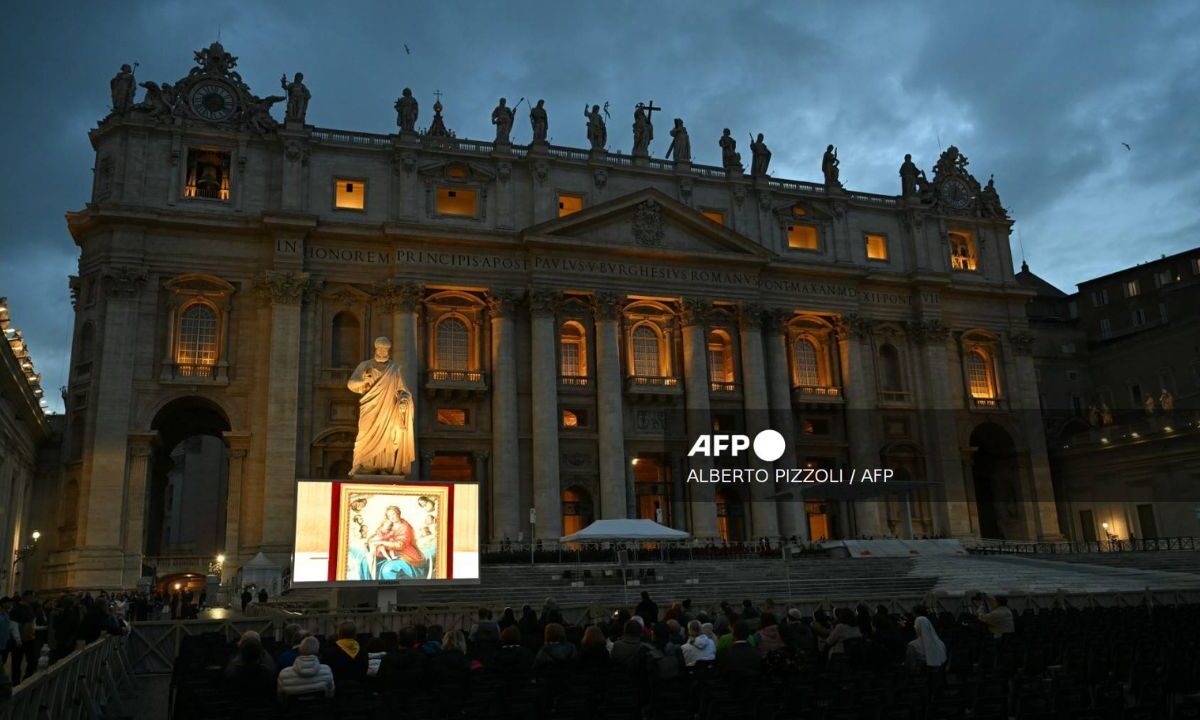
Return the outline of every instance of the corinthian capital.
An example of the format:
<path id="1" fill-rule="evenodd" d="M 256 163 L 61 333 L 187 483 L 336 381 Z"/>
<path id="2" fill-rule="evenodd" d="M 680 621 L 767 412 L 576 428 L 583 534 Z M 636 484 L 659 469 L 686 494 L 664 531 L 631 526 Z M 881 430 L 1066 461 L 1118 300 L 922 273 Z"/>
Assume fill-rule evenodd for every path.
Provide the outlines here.
<path id="1" fill-rule="evenodd" d="M 387 312 L 415 312 L 425 297 L 425 286 L 419 283 L 401 281 L 394 278 L 375 284 L 374 294 L 380 301 Z"/>
<path id="2" fill-rule="evenodd" d="M 849 314 L 836 319 L 834 330 L 839 340 L 846 340 L 852 338 L 862 339 L 868 337 L 872 334 L 876 322 L 872 319 L 856 314 Z"/>
<path id="3" fill-rule="evenodd" d="M 617 319 L 621 311 L 623 299 L 619 294 L 608 292 L 598 292 L 593 297 L 593 313 L 597 321 Z"/>
<path id="4" fill-rule="evenodd" d="M 689 297 L 682 300 L 681 306 L 680 319 L 683 326 L 702 325 L 706 323 L 711 312 L 711 305 L 708 301 L 698 298 Z"/>
<path id="5" fill-rule="evenodd" d="M 534 288 L 530 290 L 528 297 L 531 313 L 536 316 L 553 316 L 557 311 L 561 303 L 562 297 L 561 293 L 556 290 L 545 288 Z"/>
<path id="6" fill-rule="evenodd" d="M 520 299 L 520 295 L 515 292 L 507 290 L 490 291 L 487 302 L 493 318 L 511 317 L 514 310 Z"/>
<path id="7" fill-rule="evenodd" d="M 927 320 L 911 321 L 905 324 L 909 333 L 921 343 L 927 344 L 931 344 L 943 342 L 949 337 L 949 329 L 944 326 L 938 319 Z"/>
<path id="8" fill-rule="evenodd" d="M 262 301 L 270 304 L 291 305 L 297 305 L 301 303 L 311 284 L 310 274 L 302 272 L 264 271 L 260 275 L 256 284 L 256 288 Z"/>
<path id="9" fill-rule="evenodd" d="M 743 331 L 759 332 L 762 330 L 766 312 L 762 305 L 754 303 L 742 303 L 738 310 L 739 325 Z"/>

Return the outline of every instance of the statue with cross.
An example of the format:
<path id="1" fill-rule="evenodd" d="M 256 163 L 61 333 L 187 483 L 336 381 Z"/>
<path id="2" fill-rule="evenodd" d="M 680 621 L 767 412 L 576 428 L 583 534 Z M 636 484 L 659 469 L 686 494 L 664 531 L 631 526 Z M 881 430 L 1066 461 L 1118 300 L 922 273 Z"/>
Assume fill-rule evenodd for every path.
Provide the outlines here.
<path id="1" fill-rule="evenodd" d="M 633 127 L 633 143 L 632 156 L 637 157 L 649 157 L 649 145 L 653 138 L 652 112 L 662 108 L 654 106 L 652 100 L 647 103 L 638 103 L 635 108 Z"/>

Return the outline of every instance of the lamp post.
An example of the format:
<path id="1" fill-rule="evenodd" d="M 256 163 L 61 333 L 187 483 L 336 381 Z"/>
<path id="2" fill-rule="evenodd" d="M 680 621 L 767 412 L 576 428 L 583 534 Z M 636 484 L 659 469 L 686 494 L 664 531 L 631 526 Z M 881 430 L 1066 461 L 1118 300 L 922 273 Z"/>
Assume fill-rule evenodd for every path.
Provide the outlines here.
<path id="1" fill-rule="evenodd" d="M 34 530 L 31 534 L 31 541 L 28 545 L 14 549 L 10 575 L 14 577 L 18 574 L 17 565 L 36 551 L 37 545 L 41 535 L 40 531 Z"/>

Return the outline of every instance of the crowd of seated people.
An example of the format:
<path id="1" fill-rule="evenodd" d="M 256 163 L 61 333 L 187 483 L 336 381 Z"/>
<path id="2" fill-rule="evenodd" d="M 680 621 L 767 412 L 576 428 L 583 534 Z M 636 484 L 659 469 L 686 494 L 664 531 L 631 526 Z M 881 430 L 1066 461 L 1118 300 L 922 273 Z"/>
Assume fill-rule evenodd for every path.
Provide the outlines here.
<path id="1" fill-rule="evenodd" d="M 568 625 L 552 600 L 541 612 L 480 609 L 476 623 L 464 631 L 417 625 L 377 636 L 360 636 L 352 622 L 339 625 L 335 638 L 320 638 L 292 624 L 277 643 L 247 631 L 232 649 L 219 639 L 185 644 L 176 663 L 174 717 L 183 720 L 218 718 L 510 718 L 558 720 L 680 720 L 728 718 L 930 720 L 972 717 L 976 720 L 1132 720 L 1200 717 L 1200 709 L 1186 698 L 1200 687 L 1200 606 L 1093 608 L 1060 607 L 1014 614 L 1002 598 L 975 597 L 973 612 L 936 613 L 918 605 L 904 614 L 862 605 L 804 614 L 797 608 L 749 601 L 696 611 L 680 600 L 662 610 L 645 592 L 634 610 L 618 609 L 600 623 Z"/>

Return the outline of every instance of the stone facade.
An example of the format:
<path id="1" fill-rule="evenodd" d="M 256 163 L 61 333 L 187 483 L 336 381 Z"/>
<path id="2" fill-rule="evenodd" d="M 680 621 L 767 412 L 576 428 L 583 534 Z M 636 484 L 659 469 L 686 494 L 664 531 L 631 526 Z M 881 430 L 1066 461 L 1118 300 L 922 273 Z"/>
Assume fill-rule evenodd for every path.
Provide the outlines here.
<path id="1" fill-rule="evenodd" d="M 1014 280 L 1008 240 L 1011 222 L 996 201 L 986 204 L 957 149 L 939 161 L 936 178 L 911 197 L 886 196 L 708 166 L 557 146 L 494 143 L 408 130 L 387 136 L 245 119 L 259 103 L 211 50 L 171 104 L 113 113 L 91 132 L 97 169 L 92 199 L 67 221 L 81 252 L 63 489 L 50 585 L 132 585 L 146 569 L 167 566 L 148 551 L 147 523 L 170 448 L 192 433 L 221 437 L 227 450 L 226 572 L 262 551 L 286 565 L 291 549 L 296 478 L 345 476 L 355 429 L 356 400 L 345 379 L 376 336 L 387 335 L 417 397 L 419 476 L 480 482 L 484 540 L 553 539 L 593 518 L 655 517 L 707 540 L 789 536 L 976 535 L 995 527 L 1010 537 L 1058 536 L 1043 434 L 1022 413 L 1037 412 L 1037 391 L 1023 308 L 1032 293 Z M 903 480 L 875 498 L 796 489 L 684 483 L 687 472 L 722 463 L 685 456 L 696 434 L 781 430 L 788 445 L 777 467 L 901 467 Z M 192 95 L 213 84 L 227 88 L 232 110 Z"/>

